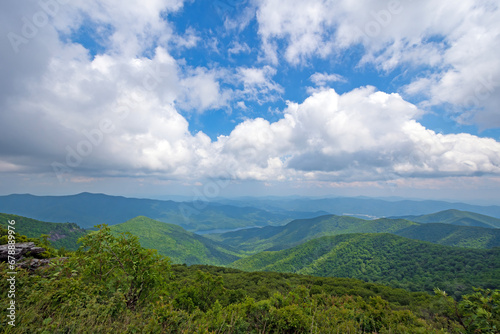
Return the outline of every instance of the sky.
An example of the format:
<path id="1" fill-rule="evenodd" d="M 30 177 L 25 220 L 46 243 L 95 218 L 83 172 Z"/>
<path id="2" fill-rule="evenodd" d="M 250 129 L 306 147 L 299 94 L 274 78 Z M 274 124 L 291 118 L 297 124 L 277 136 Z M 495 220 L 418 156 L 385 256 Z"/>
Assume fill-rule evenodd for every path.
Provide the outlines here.
<path id="1" fill-rule="evenodd" d="M 85 191 L 139 197 L 158 197 L 174 195 L 208 199 L 220 196 L 269 195 L 406 197 L 500 204 L 500 8 L 497 0 L 432 1 L 314 0 L 98 0 L 4 0 L 0 6 L 0 194 L 27 193 L 42 195 L 76 194 Z"/>

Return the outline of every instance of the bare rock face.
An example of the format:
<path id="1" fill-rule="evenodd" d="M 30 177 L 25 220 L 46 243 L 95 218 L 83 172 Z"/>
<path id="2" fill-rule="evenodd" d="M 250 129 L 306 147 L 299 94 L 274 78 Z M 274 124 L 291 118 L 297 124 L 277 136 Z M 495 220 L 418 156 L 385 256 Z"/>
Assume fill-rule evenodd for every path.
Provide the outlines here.
<path id="1" fill-rule="evenodd" d="M 54 241 L 65 238 L 67 236 L 63 234 L 53 233 L 51 231 L 50 236 L 48 239 L 50 241 Z"/>
<path id="2" fill-rule="evenodd" d="M 0 261 L 7 261 L 9 255 L 14 257 L 17 260 L 21 259 L 23 256 L 28 255 L 33 256 L 45 252 L 45 248 L 35 246 L 34 242 L 27 242 L 25 243 L 17 243 L 13 245 L 0 245 Z M 14 254 L 9 254 L 10 249 L 12 253 L 12 246 L 14 246 Z"/>
<path id="3" fill-rule="evenodd" d="M 69 258 L 65 257 L 61 257 L 59 258 L 39 259 L 28 259 L 24 261 L 17 264 L 20 267 L 26 269 L 32 270 L 32 271 L 40 267 L 43 267 L 48 265 L 51 263 L 60 263 L 65 261 Z"/>

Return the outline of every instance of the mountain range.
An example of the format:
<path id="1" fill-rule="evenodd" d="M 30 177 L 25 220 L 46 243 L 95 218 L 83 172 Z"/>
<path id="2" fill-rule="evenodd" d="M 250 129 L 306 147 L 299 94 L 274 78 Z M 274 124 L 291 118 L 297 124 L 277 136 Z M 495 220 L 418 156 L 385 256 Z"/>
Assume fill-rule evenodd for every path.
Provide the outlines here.
<path id="1" fill-rule="evenodd" d="M 143 216 L 135 217 L 125 222 L 113 225 L 116 231 L 133 233 L 138 236 L 144 247 L 158 249 L 162 255 L 170 256 L 176 263 L 226 264 L 242 256 L 255 254 L 261 251 L 286 249 L 319 237 L 353 233 L 389 233 L 413 239 L 451 246 L 485 249 L 500 246 L 500 229 L 494 228 L 500 219 L 474 213 L 455 210 L 447 210 L 442 212 L 421 216 L 409 217 L 424 223 L 420 223 L 401 218 L 383 218 L 370 220 L 347 216 L 325 215 L 308 219 L 296 219 L 283 226 L 267 226 L 260 228 L 250 228 L 218 234 L 206 234 L 200 235 L 189 232 L 179 225 L 162 222 Z M 7 220 L 17 220 L 19 232 L 30 237 L 38 237 L 42 234 L 47 234 L 56 248 L 77 249 L 77 239 L 88 232 L 73 223 L 50 223 L 15 215 L 1 214 L 0 224 L 7 224 Z M 492 228 L 472 226 L 464 226 L 464 221 L 469 225 L 487 226 Z"/>
<path id="2" fill-rule="evenodd" d="M 255 228 L 218 234 L 205 235 L 210 239 L 221 242 L 229 246 L 254 254 L 260 251 L 269 250 L 280 250 L 293 247 L 309 240 L 324 236 L 352 233 L 391 233 L 409 238 L 451 246 L 455 246 L 475 248 L 490 248 L 500 246 L 500 229 L 464 226 L 439 223 L 418 223 L 405 219 L 396 219 L 382 218 L 374 220 L 368 220 L 347 216 L 326 215 L 314 218 L 295 220 L 284 226 L 269 226 L 261 228 Z M 478 215 L 477 225 L 487 220 L 484 216 L 468 212 L 453 211 L 454 215 L 458 220 L 460 216 L 467 217 L 470 223 L 475 222 L 474 218 Z M 440 212 L 435 214 L 436 218 L 440 217 L 444 218 L 449 216 Z M 489 217 L 492 222 L 498 219 Z M 434 215 L 427 215 L 430 220 Z"/>
<path id="3" fill-rule="evenodd" d="M 84 228 L 90 228 L 96 225 L 105 223 L 111 225 L 122 223 L 138 216 L 146 216 L 156 220 L 178 225 L 190 231 L 196 231 L 218 229 L 232 229 L 250 226 L 281 225 L 297 218 L 310 218 L 321 214 L 321 212 L 294 212 L 290 214 L 269 212 L 261 209 L 249 207 L 240 207 L 208 202 L 180 202 L 130 198 L 100 194 L 82 193 L 77 195 L 63 196 L 36 196 L 27 194 L 0 196 L 0 212 L 14 214 L 39 220 L 55 222 L 73 222 Z"/>
<path id="4" fill-rule="evenodd" d="M 423 215 L 451 209 L 473 212 L 493 217 L 500 218 L 500 206 L 496 205 L 485 206 L 468 204 L 464 203 L 429 200 L 383 199 L 363 197 L 310 198 L 304 197 L 268 197 L 264 198 L 254 197 L 244 197 L 233 199 L 216 199 L 219 203 L 236 206 L 249 206 L 273 212 L 299 212 L 303 211 L 314 212 L 323 211 L 331 214 L 340 215 L 349 215 L 361 218 L 377 218 L 397 216 L 418 215 Z"/>
<path id="5" fill-rule="evenodd" d="M 180 202 L 161 200 L 130 198 L 100 194 L 82 193 L 77 195 L 61 196 L 36 196 L 27 194 L 0 196 L 0 211 L 43 221 L 58 222 L 73 222 L 84 228 L 90 228 L 95 225 L 104 223 L 111 225 L 122 223 L 138 216 L 144 216 L 157 220 L 181 226 L 189 231 L 199 231 L 220 229 L 228 230 L 254 226 L 260 227 L 269 225 L 276 226 L 284 225 L 295 219 L 313 218 L 324 214 L 347 215 L 363 218 L 390 217 L 394 216 L 423 215 L 450 209 L 463 210 L 500 218 L 500 206 L 484 206 L 438 201 L 420 201 L 406 200 L 394 201 L 366 198 L 325 198 L 321 199 L 307 198 L 267 198 L 217 199 L 212 202 L 197 201 L 194 197 L 192 201 Z"/>

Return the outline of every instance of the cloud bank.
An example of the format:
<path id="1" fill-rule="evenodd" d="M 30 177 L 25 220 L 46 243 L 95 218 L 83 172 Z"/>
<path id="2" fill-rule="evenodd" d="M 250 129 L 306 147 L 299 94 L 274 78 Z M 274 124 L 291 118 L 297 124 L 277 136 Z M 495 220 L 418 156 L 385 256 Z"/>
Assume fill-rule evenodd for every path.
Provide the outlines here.
<path id="1" fill-rule="evenodd" d="M 179 34 L 168 20 L 168 14 L 183 11 L 183 1 L 58 1 L 4 2 L 0 26 L 6 37 L 0 40 L 2 62 L 9 65 L 0 67 L 0 172 L 10 175 L 37 175 L 65 182 L 80 177 L 150 177 L 191 181 L 210 177 L 265 181 L 366 182 L 407 178 L 472 177 L 500 175 L 500 143 L 494 139 L 475 136 L 467 133 L 441 134 L 423 126 L 420 119 L 428 106 L 451 105 L 450 112 L 461 122 L 472 122 L 486 128 L 500 126 L 498 87 L 500 83 L 500 23 L 498 6 L 494 2 L 465 0 L 461 2 L 395 1 L 385 4 L 368 1 L 293 1 L 261 0 L 256 2 L 255 17 L 260 45 L 260 61 L 252 65 L 196 65 L 183 58 L 174 56 L 173 48 L 193 48 L 202 41 L 193 28 Z M 236 106 L 252 115 L 249 101 L 258 105 L 279 100 L 286 89 L 275 79 L 279 62 L 285 61 L 292 67 L 308 66 L 311 59 L 334 57 L 353 46 L 363 46 L 363 56 L 358 66 L 374 66 L 384 73 L 402 66 L 423 69 L 424 76 L 415 78 L 397 93 L 382 92 L 371 86 L 363 86 L 341 94 L 328 87 L 331 83 L 348 81 L 336 73 L 316 72 L 308 80 L 318 86 L 302 101 L 288 101 L 277 118 L 249 117 L 238 121 L 231 132 L 213 139 L 203 132 L 190 130 L 190 116 Z M 94 53 L 75 40 L 74 35 L 90 22 L 99 38 L 92 43 L 102 51 Z M 231 56 L 249 53 L 251 47 L 243 43 L 232 43 Z M 417 103 L 408 101 L 413 96 L 418 96 Z"/>

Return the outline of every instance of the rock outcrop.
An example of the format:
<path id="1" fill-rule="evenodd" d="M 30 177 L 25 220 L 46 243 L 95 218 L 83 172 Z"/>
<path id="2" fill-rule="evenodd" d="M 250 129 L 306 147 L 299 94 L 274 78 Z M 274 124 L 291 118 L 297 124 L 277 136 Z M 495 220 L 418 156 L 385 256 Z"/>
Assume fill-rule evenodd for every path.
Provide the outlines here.
<path id="1" fill-rule="evenodd" d="M 0 245 L 0 261 L 7 261 L 9 255 L 15 257 L 16 261 L 22 258 L 26 255 L 33 256 L 45 252 L 45 248 L 35 246 L 34 242 L 27 242 L 25 243 L 18 243 L 14 244 L 14 250 L 15 248 L 14 254 L 9 254 L 9 246 L 12 247 L 12 246 L 7 244 L 3 245 Z"/>
<path id="2" fill-rule="evenodd" d="M 59 258 L 39 259 L 27 259 L 17 264 L 19 267 L 30 270 L 34 270 L 40 267 L 43 267 L 48 265 L 51 263 L 61 263 L 67 260 L 69 258 L 65 257 L 61 257 Z"/>

